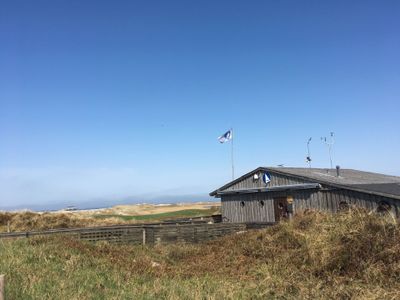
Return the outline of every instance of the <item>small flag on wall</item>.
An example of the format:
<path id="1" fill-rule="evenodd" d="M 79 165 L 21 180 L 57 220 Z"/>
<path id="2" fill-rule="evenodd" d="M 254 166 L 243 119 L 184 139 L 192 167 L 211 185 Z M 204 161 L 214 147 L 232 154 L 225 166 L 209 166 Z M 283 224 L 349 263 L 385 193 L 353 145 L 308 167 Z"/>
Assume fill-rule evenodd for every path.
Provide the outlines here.
<path id="1" fill-rule="evenodd" d="M 270 174 L 266 172 L 266 173 L 263 174 L 263 180 L 266 185 L 269 185 L 267 184 L 271 181 L 271 177 Z"/>
<path id="2" fill-rule="evenodd" d="M 223 136 L 218 137 L 218 141 L 221 143 L 224 143 L 232 139 L 232 130 L 230 130 L 228 131 L 222 135 Z"/>

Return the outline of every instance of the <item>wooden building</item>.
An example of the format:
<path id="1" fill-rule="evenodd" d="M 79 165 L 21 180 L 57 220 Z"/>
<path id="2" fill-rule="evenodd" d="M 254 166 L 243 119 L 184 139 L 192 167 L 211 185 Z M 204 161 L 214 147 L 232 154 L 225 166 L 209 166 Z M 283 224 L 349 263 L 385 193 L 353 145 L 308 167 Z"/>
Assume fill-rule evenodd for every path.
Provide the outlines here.
<path id="1" fill-rule="evenodd" d="M 210 193 L 210 196 L 219 197 L 221 201 L 222 218 L 224 222 L 276 222 L 283 218 L 286 218 L 297 212 L 308 209 L 312 209 L 331 212 L 335 212 L 353 206 L 363 207 L 371 211 L 389 213 L 395 218 L 400 218 L 400 177 L 348 169 L 336 169 L 260 167 Z"/>

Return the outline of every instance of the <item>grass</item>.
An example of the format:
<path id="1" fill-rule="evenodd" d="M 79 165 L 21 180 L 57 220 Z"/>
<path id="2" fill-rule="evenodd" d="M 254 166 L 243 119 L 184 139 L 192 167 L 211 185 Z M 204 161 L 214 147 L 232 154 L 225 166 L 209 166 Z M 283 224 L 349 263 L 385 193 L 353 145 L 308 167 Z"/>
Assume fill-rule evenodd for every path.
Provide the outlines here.
<path id="1" fill-rule="evenodd" d="M 0 232 L 7 232 L 9 223 L 11 232 L 20 231 L 27 231 L 42 230 L 62 228 L 70 228 L 94 226 L 132 223 L 145 222 L 154 222 L 172 219 L 208 216 L 219 212 L 219 207 L 212 207 L 209 209 L 193 209 L 179 210 L 171 212 L 154 214 L 130 216 L 131 215 L 107 214 L 87 216 L 86 217 L 78 216 L 72 213 L 46 213 L 24 212 L 0 212 Z"/>
<path id="2" fill-rule="evenodd" d="M 192 245 L 180 244 L 149 246 L 114 245 L 105 243 L 92 244 L 63 237 L 10 240 L 0 240 L 0 272 L 7 275 L 7 299 L 300 299 L 400 299 L 400 228 L 391 220 L 386 220 L 362 211 L 351 211 L 347 213 L 334 215 L 311 213 L 297 216 L 292 220 L 267 229 L 228 236 L 208 243 Z"/>
<path id="3" fill-rule="evenodd" d="M 155 214 L 139 215 L 132 216 L 128 215 L 108 214 L 94 215 L 93 217 L 98 219 L 117 218 L 127 221 L 133 220 L 140 221 L 157 221 L 169 219 L 186 218 L 208 216 L 216 213 L 220 210 L 217 208 L 212 208 L 210 209 L 190 209 L 182 210 L 171 212 L 159 213 Z"/>

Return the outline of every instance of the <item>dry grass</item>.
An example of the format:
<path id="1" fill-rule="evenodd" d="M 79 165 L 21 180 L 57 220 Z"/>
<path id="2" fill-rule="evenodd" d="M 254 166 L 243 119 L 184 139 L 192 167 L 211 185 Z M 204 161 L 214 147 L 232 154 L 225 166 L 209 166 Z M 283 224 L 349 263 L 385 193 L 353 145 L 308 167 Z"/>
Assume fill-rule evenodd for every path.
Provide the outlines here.
<path id="1" fill-rule="evenodd" d="M 86 227 L 90 226 L 128 223 L 120 219 L 116 218 L 110 218 L 101 220 L 93 218 L 76 216 L 72 214 L 58 213 L 46 213 L 24 212 L 10 213 L 12 212 L 0 212 L 0 232 L 4 232 L 8 230 L 7 225 L 9 224 L 10 231 L 29 231 L 53 229 L 64 228 Z M 130 223 L 134 222 L 136 221 L 132 221 Z"/>
<path id="2" fill-rule="evenodd" d="M 207 210 L 213 207 L 220 207 L 220 202 L 197 202 L 195 203 L 186 203 L 164 204 L 143 204 L 123 205 L 119 205 L 108 208 L 92 210 L 86 210 L 73 212 L 74 214 L 78 214 L 84 216 L 95 214 L 106 215 L 122 215 L 137 216 L 153 214 L 159 214 L 168 213 L 185 210 Z"/>
<path id="3" fill-rule="evenodd" d="M 211 215 L 219 212 L 219 206 L 210 206 L 210 203 L 197 203 L 193 204 L 187 204 L 162 206 L 152 205 L 136 205 L 124 206 L 124 210 L 120 210 L 119 206 L 108 209 L 95 210 L 97 212 L 90 211 L 62 212 L 51 212 L 41 213 L 26 211 L 28 212 L 0 212 L 0 232 L 6 232 L 8 229 L 13 232 L 18 231 L 31 231 L 64 228 L 69 228 L 123 224 L 131 224 L 147 222 L 156 222 L 168 219 L 202 216 Z M 116 214 L 107 214 L 112 211 Z M 159 212 L 154 215 L 153 212 Z M 146 216 L 145 212 L 149 212 Z M 131 215 L 127 214 L 130 211 Z"/>
<path id="4" fill-rule="evenodd" d="M 295 217 L 292 221 L 263 230 L 234 235 L 203 244 L 191 245 L 185 244 L 160 245 L 153 247 L 123 245 L 119 246 L 105 243 L 92 244 L 65 238 L 39 238 L 0 242 L 2 257 L 0 261 L 0 273 L 9 274 L 9 291 L 10 299 L 29 298 L 53 299 L 198 299 L 400 299 L 400 229 L 394 222 L 360 211 L 354 210 L 348 213 L 333 215 L 312 212 Z"/>

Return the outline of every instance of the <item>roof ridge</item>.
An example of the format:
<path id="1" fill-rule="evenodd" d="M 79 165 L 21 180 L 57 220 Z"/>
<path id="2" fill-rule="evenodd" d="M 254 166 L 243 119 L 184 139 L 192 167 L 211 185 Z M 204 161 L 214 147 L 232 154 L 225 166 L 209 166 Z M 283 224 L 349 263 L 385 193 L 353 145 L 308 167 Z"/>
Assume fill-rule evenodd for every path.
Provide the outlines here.
<path id="1" fill-rule="evenodd" d="M 299 167 L 270 167 L 266 166 L 268 167 L 263 167 L 261 168 L 267 169 L 276 170 L 280 171 L 285 172 L 285 170 L 295 169 L 300 170 L 321 170 L 332 171 L 336 172 L 336 168 L 333 169 L 329 168 L 319 168 Z M 360 173 L 363 173 L 374 174 L 382 176 L 398 178 L 400 181 L 400 176 L 396 175 L 387 174 L 369 171 L 355 169 L 353 168 L 342 168 L 341 166 L 340 170 L 343 171 L 352 171 Z"/>

